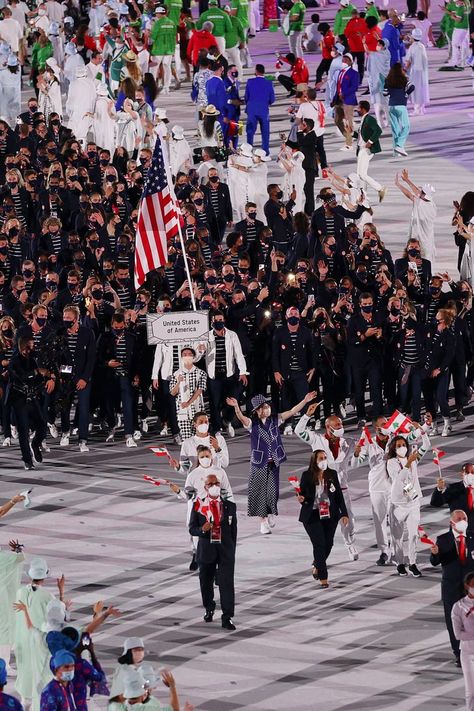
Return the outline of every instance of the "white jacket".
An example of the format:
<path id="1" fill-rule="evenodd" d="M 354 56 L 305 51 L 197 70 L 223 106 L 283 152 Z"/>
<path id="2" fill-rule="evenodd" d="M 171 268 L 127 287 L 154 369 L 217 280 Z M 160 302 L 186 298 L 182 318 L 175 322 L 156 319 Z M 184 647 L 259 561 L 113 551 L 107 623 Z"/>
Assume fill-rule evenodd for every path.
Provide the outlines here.
<path id="1" fill-rule="evenodd" d="M 235 332 L 226 328 L 224 333 L 226 353 L 226 376 L 231 377 L 236 371 L 236 364 L 239 375 L 248 375 L 246 363 L 238 336 Z M 206 361 L 208 377 L 215 378 L 215 362 L 216 356 L 215 335 L 212 329 L 209 334 L 209 340 L 205 357 Z"/>
<path id="2" fill-rule="evenodd" d="M 181 352 L 187 345 L 193 348 L 196 352 L 195 363 L 201 359 L 203 354 L 200 349 L 201 345 L 200 343 L 193 342 L 185 343 L 184 342 L 179 344 L 165 343 L 160 343 L 156 345 L 153 365 L 152 370 L 152 380 L 158 379 L 161 370 L 161 378 L 164 380 L 170 380 L 173 374 L 173 346 L 178 344 L 179 352 L 179 367 L 182 368 L 181 356 Z M 205 342 L 203 345 L 206 346 Z"/>

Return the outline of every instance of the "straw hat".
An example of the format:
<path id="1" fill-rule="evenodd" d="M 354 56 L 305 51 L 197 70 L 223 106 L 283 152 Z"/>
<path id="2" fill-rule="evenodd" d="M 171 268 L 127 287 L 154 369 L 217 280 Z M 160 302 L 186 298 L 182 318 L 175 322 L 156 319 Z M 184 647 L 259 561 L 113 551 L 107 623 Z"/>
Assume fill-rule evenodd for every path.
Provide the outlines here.
<path id="1" fill-rule="evenodd" d="M 220 112 L 214 105 L 210 104 L 203 109 L 201 109 L 201 113 L 207 115 L 212 116 L 216 116 L 220 115 Z"/>

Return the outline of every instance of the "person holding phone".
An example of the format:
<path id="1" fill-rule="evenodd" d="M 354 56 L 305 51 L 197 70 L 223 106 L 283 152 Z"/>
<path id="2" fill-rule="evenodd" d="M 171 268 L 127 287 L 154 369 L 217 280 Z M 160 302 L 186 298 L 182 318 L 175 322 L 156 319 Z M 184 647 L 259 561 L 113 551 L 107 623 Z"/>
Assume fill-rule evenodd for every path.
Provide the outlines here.
<path id="1" fill-rule="evenodd" d="M 336 471 L 329 468 L 327 456 L 324 450 L 315 450 L 312 455 L 309 467 L 301 476 L 300 489 L 296 495 L 301 506 L 299 521 L 303 524 L 313 547 L 313 562 L 312 572 L 313 578 L 319 580 L 321 589 L 329 588 L 327 565 L 327 560 L 333 547 L 334 537 L 339 521 L 344 525 L 348 525 L 349 521 L 345 502 Z"/>

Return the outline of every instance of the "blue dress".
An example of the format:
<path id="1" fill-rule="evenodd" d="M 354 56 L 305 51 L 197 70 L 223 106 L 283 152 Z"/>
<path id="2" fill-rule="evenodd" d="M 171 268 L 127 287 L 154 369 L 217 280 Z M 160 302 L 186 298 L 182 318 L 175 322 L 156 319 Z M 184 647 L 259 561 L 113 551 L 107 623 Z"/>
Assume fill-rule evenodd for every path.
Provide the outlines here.
<path id="1" fill-rule="evenodd" d="M 257 418 L 253 419 L 250 427 L 251 443 L 250 471 L 248 489 L 248 516 L 266 517 L 270 514 L 278 515 L 279 481 L 279 467 L 287 458 L 284 450 L 279 428 L 280 418 L 276 415 L 272 415 L 264 422 Z"/>

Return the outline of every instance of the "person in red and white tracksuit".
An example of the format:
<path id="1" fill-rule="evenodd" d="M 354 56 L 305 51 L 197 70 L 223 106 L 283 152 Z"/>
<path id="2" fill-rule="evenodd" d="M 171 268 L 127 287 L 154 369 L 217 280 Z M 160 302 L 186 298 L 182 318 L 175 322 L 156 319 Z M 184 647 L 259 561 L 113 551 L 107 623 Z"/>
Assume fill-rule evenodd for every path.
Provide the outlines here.
<path id="1" fill-rule="evenodd" d="M 306 414 L 301 417 L 294 430 L 294 434 L 311 446 L 312 451 L 323 450 L 326 454 L 329 468 L 336 470 L 346 506 L 349 522 L 340 524 L 342 534 L 351 560 L 357 560 L 359 556 L 355 543 L 355 520 L 348 485 L 348 471 L 354 464 L 354 452 L 356 444 L 355 440 L 343 438 L 344 430 L 341 418 L 334 416 L 328 417 L 325 422 L 326 430 L 325 434 L 318 434 L 308 429 L 309 419 L 313 414 L 317 405 L 313 404 L 308 407 Z"/>

